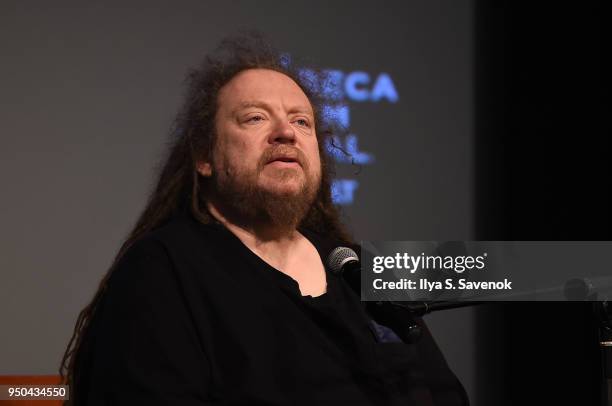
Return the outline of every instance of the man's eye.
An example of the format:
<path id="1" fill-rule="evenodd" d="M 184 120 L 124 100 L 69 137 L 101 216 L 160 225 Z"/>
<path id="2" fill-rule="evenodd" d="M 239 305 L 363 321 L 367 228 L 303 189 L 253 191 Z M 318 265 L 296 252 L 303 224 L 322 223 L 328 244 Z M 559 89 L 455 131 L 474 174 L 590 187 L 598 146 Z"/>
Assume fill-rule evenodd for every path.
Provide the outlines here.
<path id="1" fill-rule="evenodd" d="M 247 122 L 258 122 L 263 120 L 263 117 L 258 115 L 259 116 L 254 116 L 247 119 Z"/>
<path id="2" fill-rule="evenodd" d="M 310 124 L 307 120 L 303 119 L 299 119 L 295 121 L 298 125 L 306 127 L 309 127 L 310 125 Z"/>

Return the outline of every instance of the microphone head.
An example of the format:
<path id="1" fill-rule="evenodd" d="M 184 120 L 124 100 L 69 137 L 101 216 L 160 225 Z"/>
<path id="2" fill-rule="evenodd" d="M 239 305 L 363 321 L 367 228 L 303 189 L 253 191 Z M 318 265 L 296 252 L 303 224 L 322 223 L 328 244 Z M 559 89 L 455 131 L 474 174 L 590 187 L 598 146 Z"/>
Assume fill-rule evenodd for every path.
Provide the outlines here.
<path id="1" fill-rule="evenodd" d="M 346 247 L 338 247 L 333 250 L 329 253 L 327 260 L 327 264 L 331 271 L 336 274 L 340 274 L 343 268 L 347 263 L 354 262 L 359 262 L 359 258 L 354 250 L 350 248 Z"/>
<path id="2" fill-rule="evenodd" d="M 596 300 L 597 296 L 597 292 L 592 281 L 586 278 L 575 278 L 566 282 L 564 289 L 564 293 L 566 300 L 571 301 L 588 301 Z"/>

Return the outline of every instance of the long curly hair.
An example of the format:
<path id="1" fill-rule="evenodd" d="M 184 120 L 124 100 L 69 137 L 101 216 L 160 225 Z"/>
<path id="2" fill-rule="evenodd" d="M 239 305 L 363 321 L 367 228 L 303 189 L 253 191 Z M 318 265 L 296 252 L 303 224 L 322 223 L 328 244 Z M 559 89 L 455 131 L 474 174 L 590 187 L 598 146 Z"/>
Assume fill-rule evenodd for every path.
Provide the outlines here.
<path id="1" fill-rule="evenodd" d="M 346 152 L 333 143 L 334 135 L 344 131 L 331 120 L 323 120 L 324 106 L 330 102 L 321 91 L 322 75 L 311 70 L 305 75 L 285 55 L 280 53 L 259 33 L 250 33 L 224 39 L 214 51 L 207 55 L 199 66 L 188 73 L 186 80 L 186 97 L 173 126 L 166 156 L 158 170 L 158 180 L 137 222 L 122 244 L 91 302 L 79 313 L 73 333 L 62 359 L 59 372 L 63 383 L 70 386 L 70 399 L 74 399 L 75 361 L 83 338 L 95 311 L 104 294 L 110 276 L 120 259 L 133 244 L 145 234 L 162 226 L 178 215 L 189 211 L 199 222 L 206 224 L 214 220 L 205 208 L 210 180 L 200 175 L 196 169 L 196 161 L 210 160 L 215 141 L 214 120 L 217 109 L 217 97 L 221 88 L 240 72 L 249 69 L 270 69 L 287 75 L 297 83 L 311 102 L 315 116 L 315 126 L 321 159 L 321 188 L 313 204 L 300 225 L 341 242 L 352 243 L 352 239 L 340 220 L 340 212 L 332 202 L 331 191 L 331 179 L 333 175 L 330 157 L 324 152 L 327 146 Z M 72 400 L 68 400 L 63 405 L 73 405 Z"/>

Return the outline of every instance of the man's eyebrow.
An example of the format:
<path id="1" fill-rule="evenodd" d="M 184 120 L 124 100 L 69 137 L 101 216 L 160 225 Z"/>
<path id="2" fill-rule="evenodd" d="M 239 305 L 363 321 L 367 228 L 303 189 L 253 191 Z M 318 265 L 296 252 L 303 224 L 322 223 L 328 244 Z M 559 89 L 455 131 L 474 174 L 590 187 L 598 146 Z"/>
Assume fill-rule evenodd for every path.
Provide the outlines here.
<path id="1" fill-rule="evenodd" d="M 247 108 L 254 107 L 262 108 L 266 109 L 270 109 L 270 107 L 267 103 L 259 101 L 242 101 L 234 110 L 234 112 Z"/>
<path id="2" fill-rule="evenodd" d="M 243 109 L 252 107 L 261 108 L 268 110 L 273 110 L 271 106 L 265 102 L 261 101 L 244 101 L 239 103 L 237 107 L 232 111 L 235 113 Z M 311 108 L 304 106 L 298 106 L 290 109 L 288 113 L 301 113 L 308 114 L 312 116 L 313 112 Z"/>
<path id="3" fill-rule="evenodd" d="M 301 107 L 295 107 L 289 110 L 289 113 L 298 113 L 307 114 L 312 116 L 314 115 L 312 109 L 304 106 L 299 106 Z"/>

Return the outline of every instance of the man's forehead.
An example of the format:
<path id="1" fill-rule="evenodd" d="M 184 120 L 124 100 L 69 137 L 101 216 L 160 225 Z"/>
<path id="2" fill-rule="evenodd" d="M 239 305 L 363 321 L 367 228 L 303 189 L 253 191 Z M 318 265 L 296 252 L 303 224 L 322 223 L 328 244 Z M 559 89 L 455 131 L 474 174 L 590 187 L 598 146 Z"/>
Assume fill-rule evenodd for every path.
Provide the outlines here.
<path id="1" fill-rule="evenodd" d="M 312 114 L 312 106 L 310 101 L 304 92 L 294 80 L 285 74 L 271 70 L 263 69 L 249 69 L 238 74 L 222 88 L 219 96 L 221 102 L 232 110 L 253 107 L 273 107 L 275 104 L 282 103 L 288 108 L 292 110 L 300 110 Z"/>

